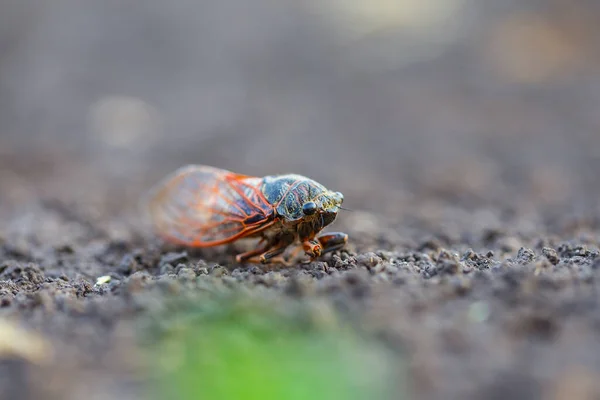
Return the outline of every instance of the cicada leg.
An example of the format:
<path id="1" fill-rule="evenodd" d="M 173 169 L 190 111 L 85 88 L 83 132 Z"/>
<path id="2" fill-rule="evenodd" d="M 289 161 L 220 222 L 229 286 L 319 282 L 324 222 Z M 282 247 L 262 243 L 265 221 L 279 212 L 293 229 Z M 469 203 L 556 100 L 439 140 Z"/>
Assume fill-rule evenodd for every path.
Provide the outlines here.
<path id="1" fill-rule="evenodd" d="M 292 265 L 280 254 L 284 253 L 288 246 L 289 245 L 284 245 L 286 246 L 281 246 L 267 252 L 266 252 L 259 257 L 260 262 L 263 264 L 272 263 L 280 263 L 286 266 Z"/>
<path id="2" fill-rule="evenodd" d="M 342 249 L 347 243 L 348 239 L 348 235 L 342 232 L 334 232 L 330 233 L 326 233 L 316 238 L 320 244 L 322 248 L 321 254 L 324 254 Z"/>
<path id="3" fill-rule="evenodd" d="M 250 259 L 253 257 L 260 255 L 264 253 L 273 247 L 273 240 L 269 240 L 265 235 L 261 235 L 259 242 L 257 244 L 257 248 L 253 250 L 238 254 L 235 259 L 237 263 L 241 263 Z"/>
<path id="4" fill-rule="evenodd" d="M 302 247 L 306 255 L 310 257 L 311 262 L 321 255 L 341 249 L 346 245 L 348 238 L 347 234 L 340 232 L 335 232 L 333 233 L 329 233 L 319 236 L 315 239 L 307 240 L 302 243 Z"/>
<path id="5" fill-rule="evenodd" d="M 270 241 L 263 247 L 241 254 L 236 257 L 236 261 L 239 262 L 247 261 L 253 263 L 257 262 L 263 264 L 277 262 L 288 265 L 287 261 L 281 257 L 276 257 L 278 256 L 285 252 L 285 251 L 293 241 L 294 237 L 290 235 L 278 237 Z"/>
<path id="6" fill-rule="evenodd" d="M 244 253 L 238 254 L 236 257 L 236 262 L 239 263 L 249 260 L 254 257 L 262 254 L 269 250 L 272 246 L 270 243 L 266 245 L 258 248 Z"/>
<path id="7" fill-rule="evenodd" d="M 317 240 L 313 239 L 309 240 L 305 240 L 302 244 L 303 249 L 306 255 L 307 255 L 313 259 L 320 256 L 322 252 L 322 247 L 321 243 Z"/>

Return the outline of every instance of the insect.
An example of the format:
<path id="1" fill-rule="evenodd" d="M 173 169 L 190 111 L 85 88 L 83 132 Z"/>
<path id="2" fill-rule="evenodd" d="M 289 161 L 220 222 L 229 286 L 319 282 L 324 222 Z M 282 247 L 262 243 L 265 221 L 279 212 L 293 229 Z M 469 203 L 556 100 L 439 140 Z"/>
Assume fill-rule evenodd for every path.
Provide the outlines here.
<path id="1" fill-rule="evenodd" d="M 260 238 L 258 248 L 235 256 L 237 262 L 266 263 L 278 262 L 289 265 L 283 254 L 291 245 L 296 245 L 296 254 L 301 250 L 312 260 L 326 253 L 342 249 L 347 243 L 348 235 L 341 232 L 319 234 L 323 228 L 331 224 L 336 218 L 344 199 L 342 193 L 329 190 L 316 181 L 300 175 L 292 174 L 257 177 L 239 174 L 226 170 L 204 165 L 188 165 L 177 170 L 152 189 L 147 200 L 148 215 L 156 233 L 168 242 L 193 247 L 208 247 L 230 243 L 245 238 Z"/>

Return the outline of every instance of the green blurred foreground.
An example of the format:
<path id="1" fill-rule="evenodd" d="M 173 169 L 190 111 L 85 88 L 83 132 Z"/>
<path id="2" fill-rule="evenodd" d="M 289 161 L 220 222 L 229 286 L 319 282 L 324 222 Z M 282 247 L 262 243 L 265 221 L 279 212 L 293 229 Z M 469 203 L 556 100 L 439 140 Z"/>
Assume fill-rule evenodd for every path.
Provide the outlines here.
<path id="1" fill-rule="evenodd" d="M 341 399 L 356 400 L 402 398 L 401 393 L 394 392 L 405 384 L 398 381 L 400 374 L 394 373 L 385 351 L 341 327 L 326 305 L 304 305 L 297 303 L 273 305 L 274 301 L 251 299 L 237 296 L 203 301 L 199 305 L 179 307 L 179 311 L 160 320 L 161 328 L 151 352 L 157 358 L 150 364 L 159 377 L 154 381 L 158 388 L 153 397 L 158 399 L 265 400 L 333 400 Z"/>

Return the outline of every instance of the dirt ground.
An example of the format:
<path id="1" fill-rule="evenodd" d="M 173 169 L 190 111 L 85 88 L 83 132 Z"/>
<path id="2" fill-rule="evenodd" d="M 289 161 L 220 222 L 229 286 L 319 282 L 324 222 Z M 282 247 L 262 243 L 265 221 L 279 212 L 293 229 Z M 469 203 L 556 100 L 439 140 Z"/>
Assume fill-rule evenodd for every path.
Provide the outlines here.
<path id="1" fill-rule="evenodd" d="M 571 1 L 505 2 L 503 7 L 476 9 L 463 33 L 426 56 L 399 60 L 374 52 L 373 40 L 406 52 L 434 46 L 415 32 L 410 46 L 384 36 L 347 42 L 311 19 L 313 14 L 286 1 L 273 9 L 259 1 L 249 20 L 269 19 L 269 28 L 250 22 L 229 32 L 206 16 L 224 18 L 219 6 L 204 6 L 203 13 L 163 12 L 153 1 L 136 12 L 112 6 L 100 11 L 89 2 L 63 2 L 58 8 L 14 13 L 24 31 L 0 31 L 7 39 L 0 52 L 0 317 L 40 335 L 30 339 L 7 321 L 0 328 L 0 350 L 0 392 L 5 399 L 144 399 L 135 346 L 135 319 L 159 306 L 164 297 L 208 286 L 259 287 L 287 298 L 318 298 L 361 322 L 388 346 L 405 350 L 415 399 L 600 399 L 600 299 L 596 283 L 600 275 L 600 192 L 599 45 L 598 8 L 594 2 Z M 257 176 L 290 172 L 309 175 L 331 189 L 343 191 L 348 212 L 342 212 L 332 228 L 350 234 L 348 249 L 309 264 L 274 270 L 233 263 L 234 246 L 200 251 L 170 247 L 154 239 L 144 227 L 137 208 L 140 197 L 162 177 L 186 163 L 203 163 Z M 65 11 L 73 17 L 67 24 L 57 23 Z M 111 32 L 95 20 L 115 23 Z M 96 284 L 102 276 L 111 276 L 110 283 Z M 215 49 L 205 33 L 215 35 Z M 83 35 L 71 34 L 88 26 Z"/>

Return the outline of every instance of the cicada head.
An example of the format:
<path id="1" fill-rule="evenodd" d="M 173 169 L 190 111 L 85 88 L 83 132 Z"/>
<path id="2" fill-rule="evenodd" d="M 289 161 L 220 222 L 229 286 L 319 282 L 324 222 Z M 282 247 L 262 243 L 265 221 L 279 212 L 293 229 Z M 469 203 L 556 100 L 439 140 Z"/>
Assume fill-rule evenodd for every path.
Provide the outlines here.
<path id="1" fill-rule="evenodd" d="M 336 218 L 339 210 L 343 202 L 343 193 L 326 190 L 313 198 L 306 198 L 302 205 L 302 219 L 305 221 L 317 220 L 322 228 L 332 223 Z"/>

